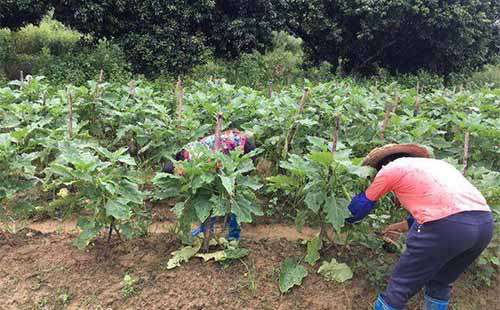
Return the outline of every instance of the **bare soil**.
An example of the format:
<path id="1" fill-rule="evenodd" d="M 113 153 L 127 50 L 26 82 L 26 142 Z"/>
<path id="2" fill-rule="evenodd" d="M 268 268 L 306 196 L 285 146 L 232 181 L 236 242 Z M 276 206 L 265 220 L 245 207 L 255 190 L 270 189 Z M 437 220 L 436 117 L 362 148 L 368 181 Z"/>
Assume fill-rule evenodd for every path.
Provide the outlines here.
<path id="1" fill-rule="evenodd" d="M 279 266 L 286 257 L 303 258 L 306 247 L 297 241 L 314 235 L 317 231 L 308 227 L 300 234 L 293 227 L 283 224 L 270 224 L 248 225 L 243 228 L 243 238 L 241 245 L 251 250 L 248 257 L 225 266 L 213 262 L 205 263 L 196 257 L 176 269 L 169 270 L 165 268 L 171 252 L 179 249 L 181 245 L 175 236 L 168 232 L 169 220 L 152 225 L 150 237 L 122 242 L 116 241 L 109 250 L 104 240 L 98 240 L 92 248 L 86 251 L 77 250 L 72 244 L 74 237 L 74 221 L 62 222 L 48 220 L 29 224 L 15 234 L 0 234 L 0 309 L 260 309 L 371 309 L 377 292 L 363 271 L 355 271 L 355 278 L 343 284 L 328 282 L 315 273 L 318 267 L 307 266 L 309 274 L 300 287 L 296 287 L 286 294 L 281 294 L 278 287 Z M 470 274 L 464 276 L 455 286 L 452 309 L 500 309 L 500 279 L 496 279 L 491 288 L 474 288 L 468 280 Z M 323 254 L 323 259 L 329 260 L 333 257 L 348 263 L 353 259 L 336 247 L 332 247 Z M 123 278 L 128 273 L 136 281 L 130 294 L 124 294 Z M 417 296 L 409 305 L 409 309 L 421 309 L 421 296 Z M 354 253 L 376 260 L 358 248 Z"/>

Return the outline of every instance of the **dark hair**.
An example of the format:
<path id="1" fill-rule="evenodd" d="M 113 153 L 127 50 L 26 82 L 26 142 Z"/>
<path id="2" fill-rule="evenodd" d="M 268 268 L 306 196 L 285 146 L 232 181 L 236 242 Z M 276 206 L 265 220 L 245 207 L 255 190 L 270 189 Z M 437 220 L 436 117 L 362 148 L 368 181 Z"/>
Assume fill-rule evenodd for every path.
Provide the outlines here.
<path id="1" fill-rule="evenodd" d="M 244 145 L 244 154 L 247 154 L 251 152 L 256 149 L 256 146 L 255 141 L 251 140 L 253 139 L 248 139 Z M 254 163 L 256 163 L 255 162 L 257 158 L 258 157 L 254 156 L 251 158 Z"/>
<path id="2" fill-rule="evenodd" d="M 185 159 L 183 155 L 183 151 L 185 150 L 183 150 L 179 151 L 177 154 L 176 152 L 175 159 L 175 160 L 180 161 Z"/>
<path id="3" fill-rule="evenodd" d="M 377 171 L 381 170 L 383 166 L 384 166 L 393 161 L 400 158 L 407 157 L 414 157 L 413 155 L 406 153 L 396 153 L 388 155 L 379 161 L 376 166 Z"/>
<path id="4" fill-rule="evenodd" d="M 175 169 L 173 162 L 169 160 L 164 165 L 162 171 L 166 173 L 172 174 L 174 171 L 174 167 Z M 174 157 L 176 161 L 180 161 L 184 160 L 183 151 L 185 150 L 180 150 L 182 151 L 177 152 Z"/>

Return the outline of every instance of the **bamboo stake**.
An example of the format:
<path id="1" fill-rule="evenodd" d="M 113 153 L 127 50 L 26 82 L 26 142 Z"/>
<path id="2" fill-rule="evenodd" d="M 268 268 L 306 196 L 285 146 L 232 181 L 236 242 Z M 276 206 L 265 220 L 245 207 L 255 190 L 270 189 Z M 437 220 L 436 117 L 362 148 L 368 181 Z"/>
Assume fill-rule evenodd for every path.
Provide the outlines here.
<path id="1" fill-rule="evenodd" d="M 340 128 L 340 116 L 338 113 L 335 118 L 335 123 L 332 138 L 332 150 L 331 148 L 332 155 L 336 153 Z M 320 223 L 320 235 L 319 233 L 321 244 L 323 244 L 323 240 L 327 237 L 326 230 L 326 226 L 324 221 L 322 217 Z M 332 175 L 336 172 L 330 167 L 329 168 L 329 183 L 331 183 L 331 179 Z M 332 176 L 335 177 L 335 175 Z"/>
<path id="2" fill-rule="evenodd" d="M 469 154 L 470 140 L 470 134 L 467 130 L 467 132 L 465 132 L 464 141 L 464 146 L 463 165 L 463 175 L 466 175 L 468 167 Z"/>
<path id="3" fill-rule="evenodd" d="M 219 112 L 216 117 L 215 140 L 215 147 L 214 151 L 219 152 L 222 148 L 222 146 L 221 137 L 222 133 L 223 113 Z M 203 244 L 203 251 L 208 253 L 209 249 L 209 244 L 212 237 L 211 224 L 211 212 L 203 224 L 205 228 Z"/>
<path id="4" fill-rule="evenodd" d="M 337 115 L 335 118 L 335 125 L 333 133 L 332 144 L 332 153 L 335 153 L 337 149 L 338 137 L 339 132 L 340 128 L 340 115 Z"/>
<path id="5" fill-rule="evenodd" d="M 380 134 L 380 137 L 383 141 L 385 138 L 385 132 L 390 120 L 391 114 L 395 112 L 399 104 L 400 100 L 400 98 L 398 94 L 396 94 L 395 100 L 395 104 L 387 104 L 385 110 L 384 118 Z"/>
<path id="6" fill-rule="evenodd" d="M 130 96 L 135 97 L 136 93 L 136 82 L 135 80 L 131 80 L 129 83 L 129 94 Z"/>
<path id="7" fill-rule="evenodd" d="M 102 83 L 104 80 L 104 71 L 101 67 L 99 77 L 99 83 Z"/>
<path id="8" fill-rule="evenodd" d="M 304 88 L 304 92 L 302 97 L 301 98 L 299 105 L 299 116 L 303 112 L 306 100 L 309 94 L 309 88 L 305 87 L 307 88 Z"/>
<path id="9" fill-rule="evenodd" d="M 73 135 L 73 126 L 72 128 L 73 122 L 73 103 L 71 94 L 68 89 L 67 91 L 68 109 L 68 139 L 71 140 Z"/>
<path id="10" fill-rule="evenodd" d="M 184 89 L 182 80 L 181 79 L 179 75 L 176 85 L 177 108 L 176 115 L 177 113 L 177 118 L 179 121 L 182 117 L 183 109 L 183 105 Z"/>
<path id="11" fill-rule="evenodd" d="M 416 89 L 415 107 L 414 111 L 414 115 L 415 117 L 419 114 L 420 110 L 420 106 L 419 89 L 419 82 L 417 82 Z"/>
<path id="12" fill-rule="evenodd" d="M 223 114 L 222 112 L 218 112 L 216 117 L 217 119 L 216 120 L 215 139 L 215 150 L 216 152 L 221 150 L 221 134 L 222 130 Z"/>
<path id="13" fill-rule="evenodd" d="M 289 130 L 285 139 L 285 143 L 282 154 L 282 159 L 285 159 L 288 152 L 289 148 L 292 143 L 297 130 L 298 126 L 295 121 L 294 121 Z M 304 92 L 299 102 L 299 110 L 297 115 L 296 118 L 298 117 L 303 113 L 305 105 L 306 99 L 308 98 L 309 94 L 309 90 L 308 88 L 304 88 Z"/>
<path id="14" fill-rule="evenodd" d="M 385 110 L 384 119 L 383 121 L 381 130 L 380 135 L 381 140 L 384 140 L 385 138 L 385 131 L 387 126 L 389 122 L 390 114 L 392 109 L 391 105 L 386 105 Z"/>

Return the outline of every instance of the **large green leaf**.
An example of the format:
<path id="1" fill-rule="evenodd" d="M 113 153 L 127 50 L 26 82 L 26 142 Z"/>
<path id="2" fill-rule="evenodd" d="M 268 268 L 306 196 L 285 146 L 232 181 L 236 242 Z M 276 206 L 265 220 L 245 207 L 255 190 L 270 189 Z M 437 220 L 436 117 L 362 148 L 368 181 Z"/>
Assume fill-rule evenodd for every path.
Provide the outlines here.
<path id="1" fill-rule="evenodd" d="M 224 187 L 229 195 L 234 195 L 235 181 L 235 177 L 233 176 L 219 176 Z"/>
<path id="2" fill-rule="evenodd" d="M 307 252 L 306 256 L 304 260 L 311 265 L 313 265 L 320 259 L 320 255 L 319 251 L 321 248 L 322 243 L 320 238 L 321 237 L 317 236 L 307 242 Z"/>
<path id="3" fill-rule="evenodd" d="M 193 204 L 199 221 L 201 222 L 205 222 L 205 220 L 209 217 L 211 209 L 212 204 L 210 200 L 210 196 L 208 195 L 203 194 L 199 193 L 193 199 Z"/>
<path id="4" fill-rule="evenodd" d="M 254 176 L 241 176 L 237 178 L 237 185 L 241 185 L 242 186 L 247 187 L 255 191 L 259 190 L 263 185 L 260 182 L 258 177 Z"/>
<path id="5" fill-rule="evenodd" d="M 181 249 L 177 251 L 172 252 L 172 257 L 167 263 L 167 269 L 172 269 L 180 266 L 182 262 L 186 262 L 198 252 L 201 247 L 201 242 L 200 244 L 191 246 L 186 246 Z"/>
<path id="6" fill-rule="evenodd" d="M 232 207 L 232 211 L 236 216 L 239 222 L 244 222 L 248 223 L 252 222 L 252 214 L 259 216 L 264 215 L 261 209 L 251 201 L 243 195 L 239 194 L 235 198 Z"/>
<path id="7" fill-rule="evenodd" d="M 345 219 L 350 216 L 349 210 L 347 208 L 347 200 L 341 198 L 337 198 L 330 195 L 326 200 L 324 208 L 326 213 L 326 221 L 332 225 L 336 232 L 340 232 L 341 229 L 344 225 Z"/>
<path id="8" fill-rule="evenodd" d="M 288 292 L 293 286 L 300 285 L 302 281 L 308 274 L 307 270 L 295 260 L 292 258 L 286 258 L 281 265 L 280 269 L 279 284 L 280 292 L 284 293 Z"/>
<path id="9" fill-rule="evenodd" d="M 341 283 L 347 281 L 353 277 L 352 269 L 344 263 L 339 263 L 333 258 L 330 262 L 324 261 L 318 271 L 323 277 L 329 281 L 336 281 Z"/>
<path id="10" fill-rule="evenodd" d="M 105 206 L 106 214 L 107 216 L 111 216 L 119 220 L 126 220 L 130 219 L 132 215 L 132 211 L 126 200 L 125 201 L 120 199 L 112 199 L 107 202 Z"/>
<path id="11" fill-rule="evenodd" d="M 311 189 L 306 195 L 304 202 L 307 207 L 315 213 L 317 214 L 321 207 L 325 202 L 327 198 L 325 193 L 323 192 L 324 191 Z"/>
<path id="12" fill-rule="evenodd" d="M 79 218 L 77 223 L 77 227 L 81 229 L 79 236 L 75 239 L 73 243 L 81 250 L 88 246 L 89 243 L 98 236 L 102 227 L 103 226 L 93 220 L 89 220 L 84 218 Z"/>
<path id="13" fill-rule="evenodd" d="M 330 166 L 334 161 L 334 157 L 333 153 L 324 151 L 325 152 L 311 152 L 311 155 L 310 153 L 309 158 L 313 161 L 322 165 L 326 167 Z"/>
<path id="14" fill-rule="evenodd" d="M 215 252 L 209 253 L 199 253 L 194 256 L 201 258 L 206 262 L 212 259 L 215 261 L 222 261 L 226 259 L 225 253 L 224 250 L 220 250 Z"/>

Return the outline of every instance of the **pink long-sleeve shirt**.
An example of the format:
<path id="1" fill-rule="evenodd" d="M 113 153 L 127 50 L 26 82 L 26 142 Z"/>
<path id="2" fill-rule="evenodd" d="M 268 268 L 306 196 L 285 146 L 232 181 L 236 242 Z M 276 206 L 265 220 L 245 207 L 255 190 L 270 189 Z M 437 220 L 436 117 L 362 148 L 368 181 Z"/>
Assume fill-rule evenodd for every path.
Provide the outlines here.
<path id="1" fill-rule="evenodd" d="M 466 211 L 491 211 L 485 199 L 479 191 L 456 169 L 445 161 L 425 158 L 400 158 L 383 167 L 378 173 L 374 180 L 365 193 L 368 199 L 376 201 L 389 192 L 393 192 L 402 204 L 406 208 L 419 224 L 437 220 L 458 213 Z"/>

